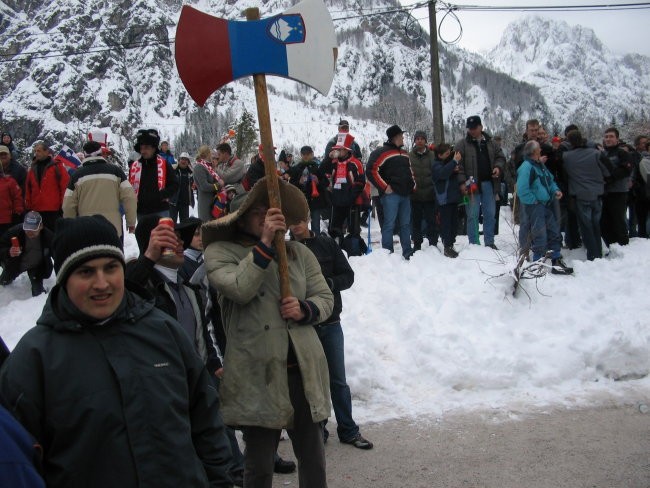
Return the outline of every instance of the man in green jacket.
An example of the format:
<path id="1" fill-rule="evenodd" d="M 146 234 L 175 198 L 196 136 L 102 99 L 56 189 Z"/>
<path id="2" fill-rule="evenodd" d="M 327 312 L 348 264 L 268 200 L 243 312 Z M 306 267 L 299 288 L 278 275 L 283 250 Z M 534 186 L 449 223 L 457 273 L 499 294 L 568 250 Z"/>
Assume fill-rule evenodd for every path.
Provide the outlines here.
<path id="1" fill-rule="evenodd" d="M 154 307 L 153 298 L 143 290 L 125 286 L 124 272 L 125 262 L 121 243 L 114 226 L 102 215 L 59 220 L 53 246 L 57 285 L 52 289 L 37 325 L 25 334 L 0 370 L 0 394 L 11 412 L 43 447 L 43 476 L 49 488 L 156 487 L 231 487 L 232 483 L 227 473 L 231 453 L 218 412 L 218 397 L 205 368 L 189 339 L 176 320 Z"/>
<path id="2" fill-rule="evenodd" d="M 434 152 L 428 149 L 426 132 L 419 130 L 415 132 L 413 147 L 409 153 L 411 167 L 416 184 L 415 189 L 411 196 L 411 235 L 414 251 L 420 250 L 423 242 L 422 223 L 426 221 L 426 236 L 430 246 L 437 246 L 439 231 L 436 221 L 436 214 L 437 210 L 432 175 L 432 167 L 436 158 Z"/>
<path id="3" fill-rule="evenodd" d="M 246 445 L 244 485 L 249 488 L 271 488 L 272 484 L 275 452 L 283 427 L 288 431 L 298 463 L 299 483 L 302 488 L 320 488 L 327 487 L 322 429 L 318 423 L 330 415 L 330 401 L 328 367 L 321 343 L 312 325 L 318 324 L 332 313 L 334 300 L 315 257 L 303 244 L 287 242 L 288 270 L 292 296 L 281 298 L 278 271 L 273 240 L 275 233 L 308 218 L 308 206 L 303 193 L 291 184 L 280 182 L 281 209 L 269 208 L 266 178 L 261 178 L 248 194 L 236 196 L 231 205 L 231 214 L 204 225 L 202 239 L 205 246 L 205 261 L 210 282 L 217 291 L 227 340 L 221 389 L 223 421 L 228 425 L 242 428 Z"/>

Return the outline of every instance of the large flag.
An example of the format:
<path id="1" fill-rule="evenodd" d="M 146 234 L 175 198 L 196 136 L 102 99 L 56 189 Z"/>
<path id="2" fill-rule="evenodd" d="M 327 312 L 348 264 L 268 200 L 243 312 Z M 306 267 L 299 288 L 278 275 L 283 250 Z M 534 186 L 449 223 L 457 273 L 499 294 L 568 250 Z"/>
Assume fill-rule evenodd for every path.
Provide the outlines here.
<path id="1" fill-rule="evenodd" d="M 269 74 L 283 76 L 306 84 L 327 95 L 333 80 L 336 60 L 336 37 L 332 20 L 323 0 L 304 0 L 279 15 L 255 21 L 231 21 L 211 16 L 187 5 L 183 6 L 177 28 L 175 42 L 176 64 L 181 79 L 189 93 L 199 105 L 203 106 L 210 94 L 233 80 L 255 74 Z"/>
<path id="2" fill-rule="evenodd" d="M 66 145 L 64 145 L 55 158 L 62 162 L 65 166 L 73 170 L 77 169 L 82 163 L 78 158 L 75 153 L 71 148 Z"/>

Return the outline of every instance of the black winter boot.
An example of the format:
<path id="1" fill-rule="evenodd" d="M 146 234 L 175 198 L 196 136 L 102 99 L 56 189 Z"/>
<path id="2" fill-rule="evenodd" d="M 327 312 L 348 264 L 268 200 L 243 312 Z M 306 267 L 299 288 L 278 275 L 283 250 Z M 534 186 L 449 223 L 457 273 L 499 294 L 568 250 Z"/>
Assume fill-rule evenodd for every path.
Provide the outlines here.
<path id="1" fill-rule="evenodd" d="M 552 268 L 551 273 L 561 275 L 568 275 L 573 273 L 573 268 L 569 267 L 565 263 L 562 258 L 552 259 Z"/>
<path id="2" fill-rule="evenodd" d="M 31 286 L 32 296 L 35 297 L 47 292 L 43 286 L 43 280 L 40 278 L 38 278 L 28 274 L 31 284 Z"/>

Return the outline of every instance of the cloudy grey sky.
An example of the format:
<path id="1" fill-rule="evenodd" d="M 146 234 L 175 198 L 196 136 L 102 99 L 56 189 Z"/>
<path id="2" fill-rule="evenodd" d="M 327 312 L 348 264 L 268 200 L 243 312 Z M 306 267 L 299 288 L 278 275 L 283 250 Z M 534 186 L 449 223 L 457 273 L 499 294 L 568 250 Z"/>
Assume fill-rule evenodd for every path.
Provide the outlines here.
<path id="1" fill-rule="evenodd" d="M 565 21 L 571 26 L 579 24 L 593 29 L 601 41 L 614 53 L 638 53 L 650 56 L 650 43 L 647 38 L 650 27 L 650 9 L 639 10 L 606 11 L 552 12 L 525 12 L 521 11 L 511 12 L 479 12 L 457 11 L 456 14 L 463 25 L 463 35 L 459 45 L 464 48 L 473 51 L 482 51 L 490 49 L 496 45 L 509 22 L 526 15 L 536 15 Z M 599 0 L 448 0 L 451 4 L 462 5 L 496 6 L 587 5 L 614 3 L 636 3 L 642 0 L 614 0 L 607 2 Z M 458 34 L 457 22 L 448 18 L 443 25 L 442 34 L 445 38 L 455 38 Z M 428 10 L 426 6 L 413 12 L 414 16 L 428 27 Z M 400 0 L 404 6 L 419 3 L 423 0 Z M 438 12 L 438 23 L 443 15 Z"/>

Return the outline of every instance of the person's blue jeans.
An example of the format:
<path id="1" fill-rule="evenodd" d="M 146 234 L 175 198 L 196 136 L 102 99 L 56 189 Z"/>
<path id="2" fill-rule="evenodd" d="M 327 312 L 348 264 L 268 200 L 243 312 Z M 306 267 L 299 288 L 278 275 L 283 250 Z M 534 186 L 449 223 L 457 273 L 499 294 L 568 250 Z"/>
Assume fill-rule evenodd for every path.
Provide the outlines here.
<path id="1" fill-rule="evenodd" d="M 403 255 L 407 256 L 411 254 L 410 226 L 411 218 L 411 214 L 410 197 L 399 195 L 393 192 L 389 194 L 385 193 L 381 198 L 383 210 L 383 217 L 384 223 L 382 229 L 382 247 L 393 252 L 393 232 L 396 220 L 399 220 L 399 237 Z"/>
<path id="2" fill-rule="evenodd" d="M 537 260 L 544 256 L 548 250 L 552 251 L 551 258 L 556 259 L 561 257 L 561 247 L 562 239 L 558 223 L 555 216 L 556 214 L 552 201 L 547 204 L 540 203 L 528 205 L 524 203 L 523 208 L 526 213 L 526 218 L 529 225 L 529 236 L 533 253 L 533 260 Z"/>
<path id="3" fill-rule="evenodd" d="M 529 225 L 527 215 L 527 213 L 524 208 L 524 204 L 520 202 L 521 206 L 519 210 L 519 226 L 520 224 L 519 233 L 519 244 L 520 252 L 526 253 L 530 250 L 531 244 L 529 240 L 530 239 L 529 230 Z"/>
<path id="4" fill-rule="evenodd" d="M 339 439 L 343 441 L 352 440 L 359 432 L 359 428 L 352 418 L 352 405 L 350 389 L 346 380 L 344 350 L 344 336 L 340 322 L 319 326 L 315 328 L 322 345 L 328 364 L 332 405 L 337 422 L 337 431 Z"/>
<path id="5" fill-rule="evenodd" d="M 483 218 L 483 228 L 485 245 L 490 245 L 494 244 L 495 221 L 496 204 L 491 181 L 484 181 L 480 183 L 480 193 L 471 194 L 467 208 L 467 235 L 471 244 L 480 244 L 479 235 L 479 212 L 482 206 Z"/>
<path id="6" fill-rule="evenodd" d="M 583 242 L 587 251 L 587 259 L 592 260 L 602 257 L 602 245 L 600 223 L 602 212 L 602 200 L 599 198 L 595 200 L 586 200 L 576 199 L 576 211 L 578 223 Z"/>

